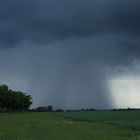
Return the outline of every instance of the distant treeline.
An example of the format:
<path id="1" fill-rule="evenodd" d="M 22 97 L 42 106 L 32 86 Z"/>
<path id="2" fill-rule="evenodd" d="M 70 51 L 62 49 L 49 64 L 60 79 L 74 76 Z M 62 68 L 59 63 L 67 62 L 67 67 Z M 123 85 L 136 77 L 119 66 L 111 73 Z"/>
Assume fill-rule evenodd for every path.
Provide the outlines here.
<path id="1" fill-rule="evenodd" d="M 95 111 L 95 109 L 93 108 L 89 109 L 91 108 L 87 109 L 75 110 L 70 110 L 56 109 L 52 109 L 54 108 L 50 105 L 48 106 L 42 106 L 35 108 L 27 110 L 30 112 L 65 112 L 63 111 L 68 112 L 82 111 Z"/>
<path id="2" fill-rule="evenodd" d="M 54 108 L 50 105 L 48 106 L 40 106 L 35 108 L 29 109 L 27 110 L 30 112 L 64 112 L 66 110 L 60 109 L 52 109 Z"/>
<path id="3" fill-rule="evenodd" d="M 129 111 L 140 110 L 140 108 L 131 108 L 127 107 L 129 108 L 125 108 L 113 109 L 110 110 L 114 111 Z"/>
<path id="4" fill-rule="evenodd" d="M 68 110 L 58 109 L 53 109 L 53 108 L 50 104 L 49 106 L 45 107 L 47 106 L 42 106 L 32 109 L 27 110 L 30 112 L 80 112 L 87 111 L 85 112 L 90 111 L 129 111 L 140 110 L 139 108 L 127 108 L 113 109 L 103 109 L 99 110 L 101 109 L 87 108 L 89 109 L 83 108 L 78 110 L 74 110 L 66 109 Z"/>
<path id="5" fill-rule="evenodd" d="M 10 89 L 9 89 L 7 85 L 0 85 L 0 112 L 4 112 L 17 111 L 24 111 L 28 110 L 28 109 L 32 103 L 31 99 L 32 101 L 32 99 L 30 95 L 27 95 L 27 94 L 20 91 L 14 91 Z"/>
<path id="6" fill-rule="evenodd" d="M 30 112 L 52 112 L 53 111 L 53 107 L 51 105 L 47 107 L 46 106 L 42 106 L 32 109 L 27 110 Z"/>

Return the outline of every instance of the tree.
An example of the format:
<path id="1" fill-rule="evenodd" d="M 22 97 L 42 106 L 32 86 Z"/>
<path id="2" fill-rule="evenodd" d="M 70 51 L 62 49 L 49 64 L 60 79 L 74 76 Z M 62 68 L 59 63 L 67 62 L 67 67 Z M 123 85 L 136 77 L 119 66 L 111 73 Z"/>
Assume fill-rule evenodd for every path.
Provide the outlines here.
<path id="1" fill-rule="evenodd" d="M 7 85 L 0 85 L 0 107 L 1 109 L 5 108 L 9 110 L 20 111 L 24 111 L 28 109 L 32 103 L 32 98 L 29 94 L 28 96 L 27 94 L 20 91 L 14 91 L 10 89 L 9 89 Z"/>
<path id="2" fill-rule="evenodd" d="M 53 108 L 50 104 L 47 108 L 48 112 L 52 112 L 53 110 Z"/>

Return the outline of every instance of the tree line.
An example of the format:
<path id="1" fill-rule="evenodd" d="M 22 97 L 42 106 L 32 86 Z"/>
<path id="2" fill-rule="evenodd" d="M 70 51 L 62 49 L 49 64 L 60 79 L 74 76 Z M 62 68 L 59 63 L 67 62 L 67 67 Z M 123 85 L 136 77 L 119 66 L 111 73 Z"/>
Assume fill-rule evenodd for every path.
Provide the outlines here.
<path id="1" fill-rule="evenodd" d="M 29 95 L 27 95 L 27 94 L 20 91 L 14 91 L 10 89 L 9 88 L 7 85 L 0 85 L 0 111 L 24 111 L 28 110 L 29 106 L 30 107 L 32 103 L 31 99 L 32 101 L 32 97 Z"/>

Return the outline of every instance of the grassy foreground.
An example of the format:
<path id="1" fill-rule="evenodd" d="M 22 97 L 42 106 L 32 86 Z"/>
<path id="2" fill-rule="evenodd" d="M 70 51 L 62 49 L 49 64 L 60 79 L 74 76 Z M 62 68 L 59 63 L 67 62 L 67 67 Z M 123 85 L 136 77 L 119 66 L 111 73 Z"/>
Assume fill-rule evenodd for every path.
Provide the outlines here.
<path id="1" fill-rule="evenodd" d="M 133 112 L 120 112 L 96 111 L 94 112 L 81 112 L 47 113 L 1 113 L 0 116 L 0 140 L 140 140 L 140 112 L 135 111 Z"/>

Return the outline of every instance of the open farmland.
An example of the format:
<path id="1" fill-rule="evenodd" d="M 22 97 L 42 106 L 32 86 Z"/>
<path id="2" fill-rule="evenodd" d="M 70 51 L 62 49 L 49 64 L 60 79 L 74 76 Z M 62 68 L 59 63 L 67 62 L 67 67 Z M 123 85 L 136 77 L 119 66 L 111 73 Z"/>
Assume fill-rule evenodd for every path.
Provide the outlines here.
<path id="1" fill-rule="evenodd" d="M 120 112 L 100 111 L 96 111 L 94 112 L 73 112 L 51 113 L 1 113 L 0 116 L 0 140 L 139 140 L 140 138 L 139 127 L 140 129 L 140 112 L 136 111 L 132 112 Z"/>
<path id="2" fill-rule="evenodd" d="M 90 122 L 103 123 L 110 124 L 121 127 L 129 128 L 135 130 L 140 130 L 140 111 L 80 111 L 82 112 L 78 111 L 80 112 L 70 112 L 56 113 L 64 117 L 68 117 L 67 118 L 79 121 Z"/>

